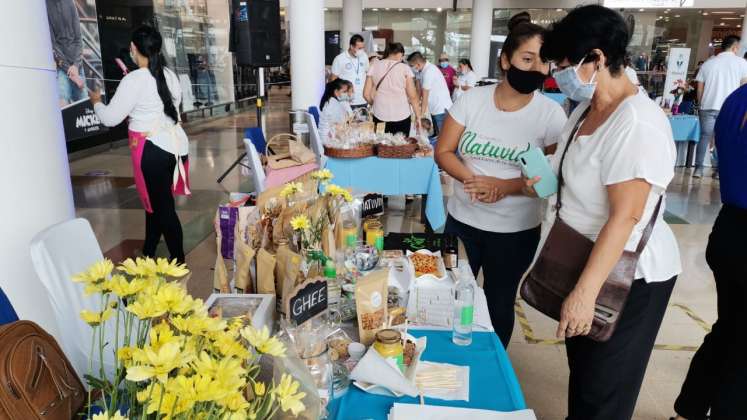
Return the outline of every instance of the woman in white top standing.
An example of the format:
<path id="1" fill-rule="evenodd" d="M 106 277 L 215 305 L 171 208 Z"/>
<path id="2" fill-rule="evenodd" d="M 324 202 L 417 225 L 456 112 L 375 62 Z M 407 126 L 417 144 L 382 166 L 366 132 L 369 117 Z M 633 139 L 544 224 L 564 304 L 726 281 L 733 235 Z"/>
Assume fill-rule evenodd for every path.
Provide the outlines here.
<path id="1" fill-rule="evenodd" d="M 510 32 L 502 48 L 500 66 L 505 76 L 502 84 L 470 88 L 450 109 L 436 146 L 435 157 L 440 167 L 458 181 L 454 194 L 448 201 L 447 233 L 456 234 L 465 246 L 470 265 L 475 276 L 482 268 L 491 321 L 504 346 L 508 346 L 514 325 L 514 303 L 520 279 L 532 261 L 540 236 L 541 211 L 539 199 L 522 196 L 523 183 L 518 160 L 525 151 L 537 147 L 549 153 L 553 152 L 566 118 L 560 106 L 537 91 L 547 77 L 548 65 L 539 58 L 544 28 L 531 23 L 528 13 L 523 13 L 512 18 L 509 24 Z"/>
<path id="2" fill-rule="evenodd" d="M 455 78 L 454 85 L 453 100 L 454 102 L 468 90 L 476 86 L 478 79 L 476 73 L 474 73 L 471 63 L 469 59 L 459 59 L 458 70 L 459 75 Z"/>
<path id="3" fill-rule="evenodd" d="M 142 252 L 144 256 L 154 257 L 157 244 L 163 234 L 171 257 L 181 263 L 185 262 L 182 228 L 175 207 L 174 194 L 190 194 L 188 186 L 188 141 L 180 123 L 178 108 L 181 101 L 181 90 L 177 76 L 164 66 L 164 58 L 161 53 L 162 37 L 153 27 L 142 26 L 133 33 L 130 49 L 133 59 L 139 68 L 125 76 L 120 83 L 115 94 L 108 105 L 102 104 L 100 92 L 90 92 L 90 97 L 98 117 L 105 126 L 115 126 L 129 116 L 129 144 L 133 165 L 133 173 L 137 190 L 146 213 L 145 242 Z"/>
<path id="4" fill-rule="evenodd" d="M 332 126 L 346 121 L 353 113 L 352 109 L 350 104 L 353 96 L 353 83 L 343 79 L 338 78 L 327 83 L 320 104 L 321 115 L 320 113 L 319 132 L 322 141 L 327 140 Z"/>
<path id="5" fill-rule="evenodd" d="M 551 162 L 556 172 L 562 163 L 563 183 L 559 216 L 570 228 L 596 242 L 573 290 L 563 301 L 557 335 L 564 338 L 570 371 L 568 403 L 568 420 L 628 420 L 632 417 L 645 372 L 676 278 L 682 269 L 676 238 L 663 218 L 664 208 L 663 197 L 674 175 L 676 152 L 670 124 L 661 109 L 633 84 L 624 74 L 624 58 L 630 37 L 625 19 L 617 11 L 594 5 L 575 8 L 546 33 L 541 56 L 555 62 L 559 68 L 554 75 L 560 90 L 579 105 L 570 116 Z M 625 250 L 634 252 L 660 201 L 661 206 L 649 239 L 638 260 L 635 277 L 615 331 L 607 342 L 598 342 L 586 337 L 591 330 L 598 293 Z M 557 194 L 550 199 L 543 229 L 543 238 L 547 236 L 555 219 Z M 536 180 L 526 182 L 531 186 Z"/>

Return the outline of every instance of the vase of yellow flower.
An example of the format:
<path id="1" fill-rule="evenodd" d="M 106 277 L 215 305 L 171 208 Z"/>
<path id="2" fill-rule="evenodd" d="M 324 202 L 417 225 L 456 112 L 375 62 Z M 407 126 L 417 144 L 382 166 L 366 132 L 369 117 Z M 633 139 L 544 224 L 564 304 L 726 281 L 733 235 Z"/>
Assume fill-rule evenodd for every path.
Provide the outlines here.
<path id="1" fill-rule="evenodd" d="M 162 259 L 139 258 L 127 260 L 114 270 L 114 264 L 106 260 L 75 276 L 73 280 L 84 284 L 85 293 L 100 295 L 101 306 L 98 312 L 83 311 L 80 316 L 91 326 L 94 339 L 91 353 L 114 352 L 115 370 L 113 378 L 105 376 L 103 362 L 95 368 L 92 361 L 86 378 L 90 387 L 87 417 L 98 420 L 121 419 L 194 419 L 268 419 L 280 411 L 296 415 L 305 409 L 303 402 L 306 393 L 298 392 L 298 384 L 292 376 L 283 376 L 279 383 L 259 381 L 259 359 L 261 355 L 284 356 L 285 346 L 265 328 L 259 330 L 250 325 L 242 317 L 225 320 L 210 317 L 202 300 L 192 298 L 180 284 L 166 280 L 185 276 L 188 272 L 185 266 Z M 117 330 L 114 343 L 105 342 L 104 329 L 113 327 Z M 102 412 L 92 418 L 92 408 L 97 405 Z"/>

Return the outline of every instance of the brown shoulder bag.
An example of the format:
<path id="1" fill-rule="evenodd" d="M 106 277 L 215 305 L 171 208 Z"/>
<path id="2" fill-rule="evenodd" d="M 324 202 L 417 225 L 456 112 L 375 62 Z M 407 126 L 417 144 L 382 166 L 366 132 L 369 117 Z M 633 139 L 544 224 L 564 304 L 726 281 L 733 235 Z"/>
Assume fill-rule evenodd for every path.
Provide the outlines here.
<path id="1" fill-rule="evenodd" d="M 558 175 L 559 183 L 555 208 L 556 219 L 534 265 L 527 275 L 520 290 L 521 297 L 531 306 L 548 316 L 559 321 L 563 302 L 574 288 L 585 267 L 595 243 L 584 235 L 578 232 L 562 220 L 560 216 L 562 189 L 564 185 L 563 164 L 570 145 L 574 140 L 578 129 L 588 113 L 588 108 L 580 117 L 571 133 L 562 155 Z M 644 250 L 652 232 L 662 204 L 661 196 L 649 222 L 644 231 L 635 252 L 625 250 L 602 287 L 596 301 L 594 318 L 588 338 L 600 342 L 607 341 L 613 335 L 631 288 L 640 254 Z"/>
<path id="2" fill-rule="evenodd" d="M 17 321 L 0 327 L 0 393 L 0 419 L 19 420 L 67 420 L 76 418 L 86 400 L 87 395 L 82 383 L 54 338 L 32 321 Z"/>

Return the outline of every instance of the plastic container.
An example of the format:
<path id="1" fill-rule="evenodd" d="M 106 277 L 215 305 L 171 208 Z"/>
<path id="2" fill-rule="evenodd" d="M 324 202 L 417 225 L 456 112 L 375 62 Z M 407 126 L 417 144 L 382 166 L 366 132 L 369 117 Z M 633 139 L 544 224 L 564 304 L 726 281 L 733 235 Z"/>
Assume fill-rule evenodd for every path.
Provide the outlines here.
<path id="1" fill-rule="evenodd" d="M 472 335 L 474 312 L 474 297 L 475 293 L 473 280 L 467 276 L 463 275 L 458 275 L 455 287 L 455 298 L 452 341 L 456 344 L 462 346 L 467 346 L 471 344 L 472 340 Z"/>
<path id="2" fill-rule="evenodd" d="M 395 361 L 401 372 L 405 372 L 404 355 L 404 349 L 400 332 L 392 329 L 385 329 L 376 333 L 375 340 L 373 347 L 384 359 L 392 359 Z"/>

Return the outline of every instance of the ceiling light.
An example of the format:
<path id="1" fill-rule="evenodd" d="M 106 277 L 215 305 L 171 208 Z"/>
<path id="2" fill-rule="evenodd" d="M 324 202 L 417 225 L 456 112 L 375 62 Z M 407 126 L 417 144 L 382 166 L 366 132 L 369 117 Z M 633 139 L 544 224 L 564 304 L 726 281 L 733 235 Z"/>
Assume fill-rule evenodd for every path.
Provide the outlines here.
<path id="1" fill-rule="evenodd" d="M 322 10 L 326 12 L 327 10 L 328 12 L 328 7 L 327 9 L 326 7 Z"/>
<path id="2" fill-rule="evenodd" d="M 388 7 L 384 9 L 387 11 L 388 11 L 391 9 Z"/>
<path id="3" fill-rule="evenodd" d="M 712 14 L 733 14 L 736 12 L 730 11 L 713 11 Z"/>
<path id="4" fill-rule="evenodd" d="M 638 10 L 640 11 L 638 12 L 643 12 L 646 10 L 642 8 Z"/>
<path id="5" fill-rule="evenodd" d="M 427 8 L 424 8 L 423 10 L 424 12 L 428 12 L 431 10 Z"/>
<path id="6" fill-rule="evenodd" d="M 439 6 L 436 10 L 438 11 L 436 12 L 442 12 L 443 9 L 440 7 Z"/>
<path id="7" fill-rule="evenodd" d="M 724 20 L 741 20 L 741 18 L 735 17 L 722 17 L 719 19 Z"/>
<path id="8" fill-rule="evenodd" d="M 675 18 L 679 18 L 682 16 L 678 15 L 674 15 Z"/>
<path id="9" fill-rule="evenodd" d="M 725 24 L 726 23 L 722 22 L 721 21 L 720 26 L 725 26 Z"/>
<path id="10" fill-rule="evenodd" d="M 560 12 L 564 10 L 562 8 L 558 8 L 557 7 L 556 12 Z"/>
<path id="11" fill-rule="evenodd" d="M 372 11 L 376 12 L 380 10 L 378 8 L 374 8 L 373 7 Z"/>
<path id="12" fill-rule="evenodd" d="M 398 12 L 399 10 L 400 12 L 404 10 L 402 8 L 398 8 Z"/>
<path id="13" fill-rule="evenodd" d="M 667 14 L 670 12 L 667 10 L 665 10 L 664 13 Z"/>
<path id="14" fill-rule="evenodd" d="M 703 12 L 702 15 L 704 16 L 706 16 L 710 13 L 706 12 Z"/>

